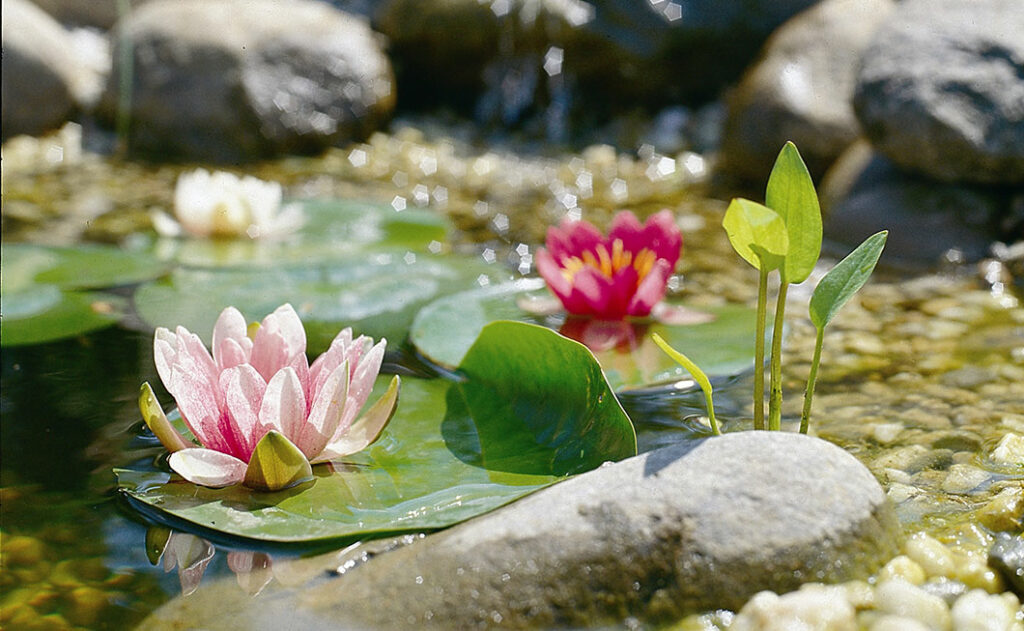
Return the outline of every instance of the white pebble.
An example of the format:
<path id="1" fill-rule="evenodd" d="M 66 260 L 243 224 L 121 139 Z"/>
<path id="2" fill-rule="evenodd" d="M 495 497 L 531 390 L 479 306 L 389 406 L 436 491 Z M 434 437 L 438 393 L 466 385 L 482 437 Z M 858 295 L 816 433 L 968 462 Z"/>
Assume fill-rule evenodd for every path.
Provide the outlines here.
<path id="1" fill-rule="evenodd" d="M 877 609 L 885 613 L 910 618 L 923 624 L 933 631 L 951 631 L 952 621 L 948 606 L 942 599 L 902 580 L 897 579 L 883 582 L 877 587 L 875 595 Z"/>
<path id="2" fill-rule="evenodd" d="M 868 631 L 930 631 L 927 626 L 916 620 L 902 616 L 892 615 L 884 615 L 871 624 Z"/>
<path id="3" fill-rule="evenodd" d="M 923 568 L 916 562 L 904 555 L 899 555 L 888 562 L 879 572 L 877 578 L 879 583 L 889 580 L 896 579 L 901 579 L 914 585 L 920 585 L 924 583 L 927 577 Z"/>
<path id="4" fill-rule="evenodd" d="M 1013 593 L 991 595 L 980 589 L 974 589 L 960 597 L 952 607 L 952 618 L 955 631 L 1019 631 L 1024 628 L 1016 619 L 1016 614 L 1020 609 L 1020 603 Z"/>
<path id="5" fill-rule="evenodd" d="M 1004 435 L 995 448 L 992 453 L 992 460 L 998 464 L 1024 466 L 1024 436 L 1011 432 Z"/>
<path id="6" fill-rule="evenodd" d="M 987 471 L 967 464 L 955 464 L 949 467 L 948 473 L 942 484 L 942 490 L 951 494 L 966 494 L 988 480 L 990 475 Z"/>
<path id="7" fill-rule="evenodd" d="M 950 550 L 939 541 L 924 533 L 916 533 L 908 541 L 905 547 L 906 556 L 919 564 L 929 577 L 952 577 L 955 573 L 955 560 Z"/>
<path id="8" fill-rule="evenodd" d="M 840 587 L 809 584 L 796 591 L 781 596 L 769 591 L 757 593 L 738 613 L 729 629 L 733 631 L 855 631 L 857 627 L 854 608 L 846 599 L 844 590 Z"/>

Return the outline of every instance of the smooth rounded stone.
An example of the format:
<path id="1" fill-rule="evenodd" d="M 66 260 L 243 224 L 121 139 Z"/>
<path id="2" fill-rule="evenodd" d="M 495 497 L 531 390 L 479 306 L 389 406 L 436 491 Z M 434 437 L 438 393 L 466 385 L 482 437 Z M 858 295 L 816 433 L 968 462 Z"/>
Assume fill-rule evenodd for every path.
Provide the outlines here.
<path id="1" fill-rule="evenodd" d="M 1024 530 L 1024 488 L 1019 486 L 1004 489 L 1000 492 L 976 513 L 977 519 L 988 528 L 996 532 L 1018 532 Z"/>
<path id="2" fill-rule="evenodd" d="M 1024 185 L 1024 61 L 1024 13 L 1019 0 L 904 0 L 864 53 L 854 100 L 857 115 L 867 136 L 882 153 L 899 166 L 943 181 Z"/>
<path id="3" fill-rule="evenodd" d="M 883 582 L 877 586 L 875 594 L 876 609 L 885 613 L 909 618 L 918 621 L 934 631 L 951 631 L 951 617 L 949 608 L 942 599 L 926 592 L 921 588 L 901 580 L 896 579 Z"/>
<path id="4" fill-rule="evenodd" d="M 856 610 L 846 598 L 845 590 L 841 587 L 812 584 L 803 587 L 799 590 L 780 596 L 771 591 L 759 592 L 740 610 L 729 627 L 729 631 L 791 631 L 795 629 L 812 629 L 816 631 L 857 631 Z"/>
<path id="5" fill-rule="evenodd" d="M 118 107 L 121 46 L 131 46 L 132 79 L 129 140 L 132 151 L 153 157 L 227 162 L 249 161 L 281 154 L 309 152 L 350 141 L 376 129 L 393 108 L 395 96 L 391 68 L 377 38 L 364 21 L 312 0 L 294 0 L 285 4 L 271 0 L 155 0 L 140 7 L 119 23 L 115 36 L 114 67 L 101 102 L 104 117 L 114 121 Z"/>
<path id="6" fill-rule="evenodd" d="M 875 620 L 868 628 L 868 631 L 931 631 L 928 626 L 914 619 L 902 616 L 892 615 L 883 615 Z"/>
<path id="7" fill-rule="evenodd" d="M 1017 614 L 1020 610 L 1020 601 L 1012 594 L 989 594 L 979 588 L 962 595 L 952 607 L 951 613 L 954 629 L 958 631 L 1021 631 L 1024 627 L 1017 619 Z"/>
<path id="8" fill-rule="evenodd" d="M 703 102 L 715 98 L 723 87 L 740 76 L 771 32 L 786 20 L 819 0 L 717 0 L 712 2 L 600 0 L 382 0 L 375 13 L 373 26 L 387 36 L 399 79 L 403 108 L 448 105 L 482 116 L 498 115 L 508 125 L 549 106 L 576 108 L 582 116 L 591 120 L 643 106 L 654 109 L 673 104 Z"/>
<path id="9" fill-rule="evenodd" d="M 94 72 L 76 56 L 75 44 L 70 34 L 51 17 L 32 3 L 25 0 L 5 0 L 2 4 L 2 92 L 2 120 L 0 124 L 0 138 L 5 139 L 21 134 L 37 135 L 63 125 L 79 108 L 79 101 L 97 79 Z"/>
<path id="10" fill-rule="evenodd" d="M 992 461 L 1001 465 L 1020 466 L 1024 466 L 1024 436 L 1011 432 L 1006 434 L 1002 437 L 992 453 Z"/>
<path id="11" fill-rule="evenodd" d="M 1024 538 L 1021 534 L 999 533 L 989 551 L 988 559 L 989 565 L 1000 572 L 1010 588 L 1020 597 L 1024 599 Z"/>
<path id="12" fill-rule="evenodd" d="M 943 481 L 941 488 L 947 493 L 961 495 L 968 494 L 991 478 L 991 474 L 984 470 L 974 466 L 966 464 L 955 464 L 948 468 L 947 476 Z"/>
<path id="13" fill-rule="evenodd" d="M 903 580 L 914 585 L 920 585 L 924 583 L 927 577 L 926 573 L 920 564 L 905 555 L 899 555 L 890 560 L 878 573 L 876 578 L 878 582 L 894 579 L 898 579 Z"/>
<path id="14" fill-rule="evenodd" d="M 853 111 L 852 100 L 859 59 L 878 26 L 886 19 L 894 5 L 893 0 L 826 0 L 792 18 L 777 30 L 767 42 L 757 63 L 747 71 L 728 99 L 729 108 L 722 141 L 722 168 L 734 175 L 762 185 L 767 179 L 778 152 L 787 140 L 795 141 L 812 176 L 817 180 L 843 150 L 858 138 L 860 130 Z"/>
<path id="15" fill-rule="evenodd" d="M 978 261 L 986 257 L 992 243 L 1001 239 L 1010 242 L 1014 240 L 1009 228 L 1004 229 L 999 218 L 1011 213 L 1014 197 L 1013 191 L 963 184 L 946 184 L 899 170 L 891 161 L 874 151 L 866 142 L 858 141 L 843 152 L 826 174 L 819 188 L 825 221 L 825 236 L 851 248 L 875 232 L 885 229 L 890 231 L 882 259 L 892 264 L 919 267 L 923 265 L 931 266 L 949 259 L 953 262 Z M 928 239 L 919 238 L 927 233 Z"/>
<path id="16" fill-rule="evenodd" d="M 956 563 L 952 552 L 944 544 L 924 532 L 919 532 L 910 537 L 904 546 L 906 556 L 918 564 L 929 577 L 949 577 L 954 575 L 956 570 Z"/>
<path id="17" fill-rule="evenodd" d="M 265 629 L 298 610 L 307 628 L 343 627 L 373 629 L 524 627 L 569 627 L 619 622 L 628 617 L 652 621 L 676 620 L 688 613 L 719 608 L 739 609 L 757 591 L 788 592 L 806 581 L 842 581 L 866 576 L 896 552 L 900 532 L 892 509 L 875 479 L 852 455 L 827 442 L 794 433 L 743 432 L 695 442 L 670 446 L 586 473 L 536 493 L 509 506 L 375 558 L 337 578 L 279 598 L 249 600 L 222 589 L 174 601 L 155 612 L 142 628 L 166 629 L 185 619 L 192 625 L 228 629 Z"/>

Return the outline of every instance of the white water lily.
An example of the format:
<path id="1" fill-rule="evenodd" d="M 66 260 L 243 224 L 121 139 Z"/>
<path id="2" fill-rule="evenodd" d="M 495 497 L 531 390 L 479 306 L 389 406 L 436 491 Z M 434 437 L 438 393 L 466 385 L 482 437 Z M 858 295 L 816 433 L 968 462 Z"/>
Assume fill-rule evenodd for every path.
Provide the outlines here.
<path id="1" fill-rule="evenodd" d="M 203 168 L 179 176 L 175 190 L 173 218 L 166 213 L 157 212 L 152 215 L 154 227 L 161 236 L 174 237 L 188 235 L 200 237 L 233 238 L 245 236 L 254 240 L 284 236 L 298 229 L 303 221 L 301 209 L 295 204 L 282 205 L 282 189 L 279 183 L 264 181 L 251 176 L 241 176 L 221 171 L 209 172 Z"/>

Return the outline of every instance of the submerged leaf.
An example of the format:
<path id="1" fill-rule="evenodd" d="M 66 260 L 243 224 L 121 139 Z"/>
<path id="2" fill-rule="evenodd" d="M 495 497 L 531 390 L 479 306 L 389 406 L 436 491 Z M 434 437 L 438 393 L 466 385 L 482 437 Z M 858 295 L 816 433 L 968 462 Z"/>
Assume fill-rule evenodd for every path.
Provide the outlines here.
<path id="1" fill-rule="evenodd" d="M 789 242 L 786 225 L 782 217 L 772 209 L 752 201 L 740 198 L 732 200 L 725 214 L 722 224 L 735 251 L 753 267 L 770 271 L 781 268 L 788 252 Z"/>
<path id="2" fill-rule="evenodd" d="M 812 179 L 795 145 L 788 141 L 779 154 L 768 181 L 765 205 L 779 214 L 785 224 L 788 237 L 788 248 L 781 271 L 783 282 L 802 283 L 810 274 L 820 255 L 822 239 L 822 221 L 819 203 Z"/>
<path id="3" fill-rule="evenodd" d="M 809 308 L 811 320 L 818 329 L 825 327 L 832 319 L 838 311 L 868 280 L 878 261 L 887 239 L 888 231 L 881 231 L 869 237 L 834 267 L 822 278 L 812 295 Z"/>
<path id="4" fill-rule="evenodd" d="M 275 491 L 288 488 L 313 479 L 310 463 L 302 452 L 282 434 L 271 429 L 257 444 L 245 473 L 244 485 L 254 489 L 268 491 Z"/>

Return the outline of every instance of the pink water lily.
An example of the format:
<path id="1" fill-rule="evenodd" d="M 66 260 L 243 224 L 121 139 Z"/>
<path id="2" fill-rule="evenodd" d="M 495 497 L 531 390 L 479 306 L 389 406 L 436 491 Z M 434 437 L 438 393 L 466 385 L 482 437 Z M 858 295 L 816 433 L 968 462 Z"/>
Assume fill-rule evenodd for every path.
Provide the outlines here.
<path id="1" fill-rule="evenodd" d="M 397 404 L 399 380 L 396 375 L 386 393 L 361 418 L 355 418 L 369 396 L 382 361 L 386 344 L 361 335 L 354 339 L 350 328 L 339 332 L 326 352 L 309 365 L 306 355 L 306 338 L 302 323 L 291 305 L 285 304 L 266 317 L 251 336 L 245 319 L 233 306 L 222 311 L 212 333 L 212 357 L 197 335 L 180 326 L 174 332 L 160 327 L 153 338 L 156 368 L 168 392 L 174 397 L 183 421 L 201 445 L 197 446 L 183 438 L 167 420 L 146 383 L 139 403 L 147 423 L 170 452 L 169 466 L 188 481 L 204 486 L 219 487 L 243 482 L 255 488 L 274 490 L 310 478 L 310 463 L 322 462 L 360 451 L 375 440 L 392 415 Z"/>
<path id="2" fill-rule="evenodd" d="M 607 320 L 619 320 L 628 316 L 646 317 L 664 296 L 668 280 L 680 256 L 682 237 L 670 211 L 664 209 L 641 224 L 633 213 L 628 211 L 619 212 L 614 218 L 607 238 L 589 222 L 565 220 L 559 227 L 548 228 L 546 247 L 539 250 L 536 257 L 538 271 L 569 314 L 592 316 Z"/>

